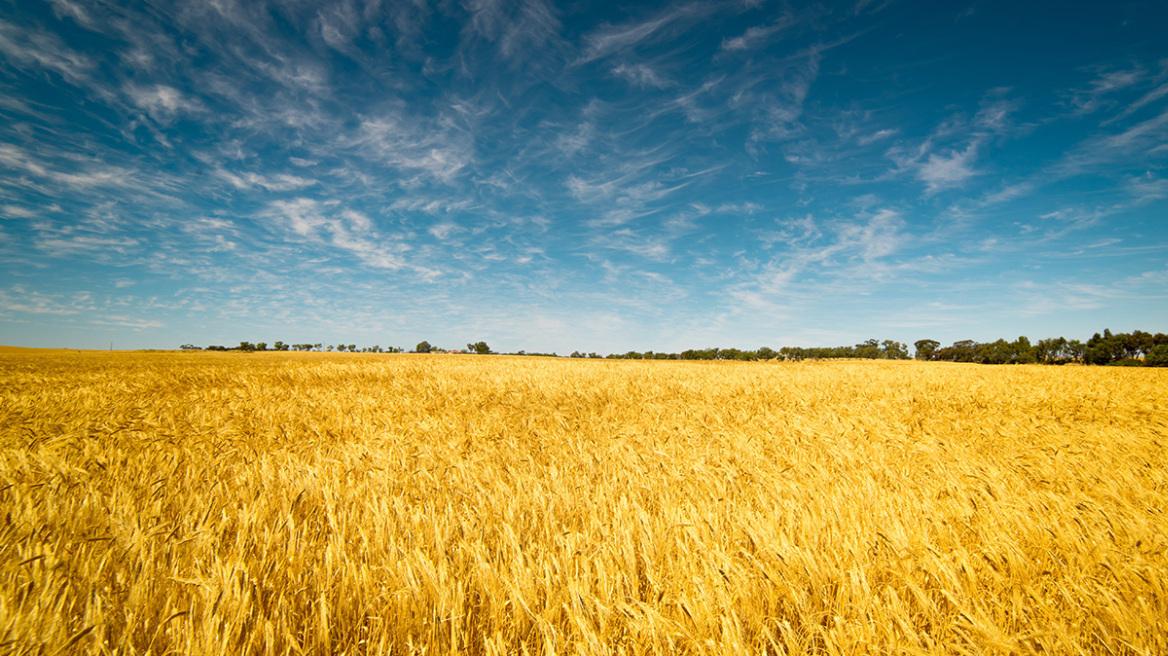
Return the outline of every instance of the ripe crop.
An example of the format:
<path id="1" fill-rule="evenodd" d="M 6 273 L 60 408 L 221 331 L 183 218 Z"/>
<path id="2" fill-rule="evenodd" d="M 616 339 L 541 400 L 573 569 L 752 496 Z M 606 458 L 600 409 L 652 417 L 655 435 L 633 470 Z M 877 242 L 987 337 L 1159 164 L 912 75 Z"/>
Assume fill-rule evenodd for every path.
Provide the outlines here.
<path id="1" fill-rule="evenodd" d="M 227 654 L 951 654 L 955 653 L 1168 654 L 1168 370 L 1091 367 L 988 366 L 906 362 L 711 363 L 416 355 L 8 352 L 0 355 L 0 645 L 14 653 Z"/>

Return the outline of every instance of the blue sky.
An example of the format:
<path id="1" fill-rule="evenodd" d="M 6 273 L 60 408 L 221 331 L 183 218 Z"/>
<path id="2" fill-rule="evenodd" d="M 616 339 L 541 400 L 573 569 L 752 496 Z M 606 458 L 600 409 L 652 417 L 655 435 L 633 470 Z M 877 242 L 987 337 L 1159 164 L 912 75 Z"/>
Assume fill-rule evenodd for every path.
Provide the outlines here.
<path id="1" fill-rule="evenodd" d="M 1152 2 L 859 2 L 786 4 L 770 1 L 633 3 L 476 0 L 118 2 L 3 0 L 0 11 L 0 344 L 132 348 L 279 340 L 411 347 L 421 339 L 450 349 L 483 339 L 497 350 L 590 351 L 851 344 L 872 337 L 904 341 L 1088 336 L 1097 330 L 1168 330 L 1168 3 Z"/>

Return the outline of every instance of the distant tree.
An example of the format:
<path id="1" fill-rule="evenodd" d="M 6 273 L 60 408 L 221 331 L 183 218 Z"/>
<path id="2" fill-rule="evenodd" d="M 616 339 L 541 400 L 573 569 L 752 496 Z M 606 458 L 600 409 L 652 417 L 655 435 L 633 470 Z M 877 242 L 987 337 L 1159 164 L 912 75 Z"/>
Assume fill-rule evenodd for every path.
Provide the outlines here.
<path id="1" fill-rule="evenodd" d="M 909 357 L 906 345 L 896 341 L 890 340 L 884 340 L 882 343 L 882 349 L 884 356 L 889 359 L 908 359 Z"/>
<path id="2" fill-rule="evenodd" d="M 976 348 L 976 361 L 985 364 L 1005 364 L 1011 361 L 1014 352 L 1011 343 L 1000 338 L 994 342 L 979 344 Z"/>
<path id="3" fill-rule="evenodd" d="M 916 359 L 921 360 L 933 360 L 936 352 L 940 346 L 940 342 L 930 339 L 923 339 L 915 342 L 914 346 L 916 350 Z"/>
<path id="4" fill-rule="evenodd" d="M 1155 347 L 1154 336 L 1151 334 L 1140 330 L 1136 330 L 1129 334 L 1128 344 L 1132 347 L 1132 351 L 1129 353 L 1129 357 L 1145 356 Z"/>
<path id="5" fill-rule="evenodd" d="M 279 351 L 289 351 L 289 345 L 281 341 L 277 340 L 273 346 L 274 350 Z"/>
<path id="6" fill-rule="evenodd" d="M 350 352 L 356 352 L 356 348 L 357 348 L 355 344 L 351 344 L 347 346 Z"/>
<path id="7" fill-rule="evenodd" d="M 1040 340 L 1034 346 L 1033 352 L 1035 360 L 1040 363 L 1047 364 L 1063 364 L 1071 359 L 1068 341 L 1063 337 L 1057 338 L 1048 338 Z"/>
<path id="8" fill-rule="evenodd" d="M 757 351 L 757 355 L 759 359 L 768 360 L 775 359 L 779 354 L 771 348 L 766 346 L 760 347 Z"/>
<path id="9" fill-rule="evenodd" d="M 879 359 L 884 357 L 883 351 L 881 351 L 878 339 L 870 339 L 861 344 L 857 344 L 854 348 L 854 353 L 853 357 L 869 359 Z"/>
<path id="10" fill-rule="evenodd" d="M 1162 343 L 1152 347 L 1145 357 L 1144 362 L 1145 366 L 1158 367 L 1168 367 L 1168 343 Z"/>
<path id="11" fill-rule="evenodd" d="M 480 341 L 472 344 L 467 343 L 467 351 L 482 355 L 493 353 L 485 341 Z"/>
<path id="12" fill-rule="evenodd" d="M 193 350 L 202 350 L 201 347 L 191 344 L 184 344 L 180 346 L 180 349 L 184 351 Z"/>
<path id="13" fill-rule="evenodd" d="M 581 358 L 585 357 L 584 354 L 579 351 L 573 351 L 571 355 L 569 356 L 572 358 Z"/>
<path id="14" fill-rule="evenodd" d="M 236 347 L 236 350 L 247 352 L 251 352 L 256 350 L 256 346 L 249 342 L 241 341 L 238 347 Z"/>
<path id="15" fill-rule="evenodd" d="M 414 352 L 417 353 L 430 353 L 433 349 L 432 345 L 427 341 L 420 341 L 416 346 Z"/>
<path id="16" fill-rule="evenodd" d="M 1121 340 L 1116 338 L 1109 330 L 1105 330 L 1104 337 L 1097 333 L 1087 342 L 1083 358 L 1086 363 L 1097 365 L 1106 365 L 1126 357 L 1127 350 Z"/>
<path id="17" fill-rule="evenodd" d="M 260 342 L 255 344 L 255 350 L 260 351 L 266 351 L 267 349 L 267 343 L 265 342 Z"/>
<path id="18" fill-rule="evenodd" d="M 1031 364 L 1037 361 L 1034 348 L 1026 336 L 1019 336 L 1015 341 L 1010 344 L 1010 359 L 1007 361 L 1012 364 Z"/>

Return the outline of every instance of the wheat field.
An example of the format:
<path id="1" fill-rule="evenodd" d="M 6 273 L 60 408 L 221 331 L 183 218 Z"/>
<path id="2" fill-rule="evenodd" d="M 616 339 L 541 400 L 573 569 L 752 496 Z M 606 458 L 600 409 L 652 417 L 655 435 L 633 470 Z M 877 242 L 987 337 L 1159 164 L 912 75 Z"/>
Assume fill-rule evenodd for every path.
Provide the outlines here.
<path id="1" fill-rule="evenodd" d="M 0 652 L 24 654 L 1168 654 L 1168 473 L 1168 372 L 1148 369 L 971 365 L 905 362 L 708 363 L 495 357 L 281 353 L 0 352 Z"/>

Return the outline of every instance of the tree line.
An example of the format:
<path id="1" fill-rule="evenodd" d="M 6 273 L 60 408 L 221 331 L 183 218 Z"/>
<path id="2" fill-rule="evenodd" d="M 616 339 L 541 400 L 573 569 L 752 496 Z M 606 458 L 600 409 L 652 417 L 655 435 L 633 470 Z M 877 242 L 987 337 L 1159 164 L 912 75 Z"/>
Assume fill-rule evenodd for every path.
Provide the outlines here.
<path id="1" fill-rule="evenodd" d="M 943 348 L 937 340 L 924 339 L 914 342 L 917 360 L 963 362 L 990 364 L 1064 364 L 1073 363 L 1120 366 L 1168 366 L 1168 335 L 1137 330 L 1130 333 L 1113 333 L 1107 329 L 1084 342 L 1076 339 L 1049 338 L 1033 343 L 1024 335 L 1011 342 L 1004 339 L 983 343 L 963 339 Z M 631 351 L 601 356 L 594 352 L 573 351 L 570 358 L 680 360 L 730 360 L 745 361 L 768 360 L 871 359 L 907 360 L 911 358 L 907 345 L 891 340 L 869 339 L 862 343 L 849 346 L 821 347 L 783 347 L 777 350 L 767 347 L 750 350 L 711 347 L 677 352 Z M 235 347 L 182 345 L 182 350 L 235 351 L 301 351 L 383 353 L 405 353 L 406 349 L 399 347 L 368 346 L 359 348 L 354 344 L 292 344 L 276 341 L 270 346 L 265 342 L 252 343 L 244 341 Z M 465 350 L 447 350 L 423 341 L 414 346 L 413 353 L 466 353 L 486 355 L 495 353 L 485 341 L 468 343 Z M 508 355 L 558 357 L 557 353 L 538 353 L 521 350 Z"/>
<path id="2" fill-rule="evenodd" d="M 1106 328 L 1102 334 L 1096 333 L 1084 343 L 1077 339 L 1069 340 L 1063 337 L 1042 339 L 1033 344 L 1024 335 L 1011 342 L 1001 339 L 986 344 L 964 339 L 944 348 L 936 340 L 921 340 L 915 343 L 917 358 L 924 360 L 983 363 L 988 364 L 1057 364 L 1079 363 L 1095 365 L 1130 366 L 1168 366 L 1168 335 L 1161 333 L 1153 334 L 1139 330 L 1128 333 L 1113 333 Z"/>

